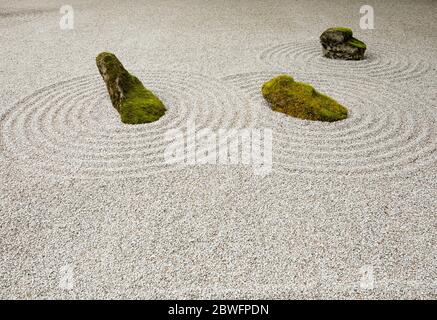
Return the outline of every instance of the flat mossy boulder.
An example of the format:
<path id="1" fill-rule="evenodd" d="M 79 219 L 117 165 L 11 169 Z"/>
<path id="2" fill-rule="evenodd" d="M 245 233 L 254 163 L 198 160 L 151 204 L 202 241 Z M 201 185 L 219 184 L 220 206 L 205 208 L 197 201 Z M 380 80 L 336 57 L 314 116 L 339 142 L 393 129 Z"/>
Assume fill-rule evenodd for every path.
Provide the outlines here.
<path id="1" fill-rule="evenodd" d="M 128 72 L 114 54 L 106 52 L 102 52 L 96 58 L 96 63 L 102 77 L 106 84 L 111 101 L 115 109 L 119 112 L 122 122 L 128 124 L 140 124 L 154 122 L 164 115 L 166 109 L 162 102 L 152 92 L 145 88 L 139 79 Z"/>
<path id="2" fill-rule="evenodd" d="M 291 77 L 287 75 L 280 75 L 266 82 L 262 87 L 262 93 L 265 99 L 271 104 L 272 110 L 284 113 L 288 115 L 302 119 L 332 122 L 347 118 L 348 110 L 333 99 L 316 91 L 311 85 L 305 83 L 297 82 Z"/>
<path id="3" fill-rule="evenodd" d="M 360 60 L 364 59 L 364 55 L 366 48 L 366 44 L 363 42 L 353 37 L 353 33 L 350 28 L 338 27 L 333 27 L 335 28 L 330 28 L 324 31 L 320 37 L 320 41 L 322 45 L 323 49 L 323 55 L 328 58 L 334 59 L 351 60 Z"/>

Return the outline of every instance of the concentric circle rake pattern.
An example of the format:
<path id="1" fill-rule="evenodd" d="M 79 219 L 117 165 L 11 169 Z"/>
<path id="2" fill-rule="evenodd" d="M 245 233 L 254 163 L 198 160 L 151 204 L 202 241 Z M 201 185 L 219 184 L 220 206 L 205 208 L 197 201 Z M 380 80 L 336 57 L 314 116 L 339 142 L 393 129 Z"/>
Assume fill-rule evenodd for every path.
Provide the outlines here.
<path id="1" fill-rule="evenodd" d="M 276 68 L 284 69 L 293 71 L 298 68 L 313 72 L 335 74 L 351 76 L 367 76 L 373 79 L 377 79 L 401 82 L 428 76 L 430 78 L 435 75 L 432 71 L 432 67 L 427 61 L 422 59 L 412 52 L 397 50 L 386 45 L 378 44 L 369 44 L 366 54 L 366 59 L 358 61 L 346 61 L 326 58 L 322 54 L 321 45 L 318 40 L 308 40 L 300 42 L 293 42 L 283 44 L 269 48 L 260 54 L 260 59 L 267 64 Z"/>
<path id="2" fill-rule="evenodd" d="M 18 25 L 36 20 L 40 18 L 45 14 L 46 10 L 36 9 L 30 9 L 8 8 L 0 8 L 0 27 L 9 27 Z"/>
<path id="3" fill-rule="evenodd" d="M 264 82 L 283 72 L 262 72 L 235 75 L 226 77 L 225 80 L 246 91 L 251 99 L 258 117 L 258 126 L 273 128 L 273 170 L 287 174 L 305 173 L 312 174 L 360 175 L 381 174 L 394 174 L 407 172 L 435 163 L 437 157 L 436 148 L 436 124 L 431 104 L 424 101 L 423 97 L 418 98 L 384 82 L 374 80 L 370 81 L 359 77 L 348 79 L 340 76 L 300 73 L 294 76 L 296 80 L 312 83 L 316 89 L 334 98 L 349 109 L 349 117 L 345 120 L 331 123 L 301 120 L 271 110 L 261 95 L 260 89 Z"/>
<path id="4" fill-rule="evenodd" d="M 196 129 L 205 128 L 236 128 L 248 126 L 252 118 L 247 114 L 241 117 L 239 111 L 248 101 L 241 98 L 222 81 L 198 75 L 179 72 L 155 71 L 157 72 L 136 72 L 141 81 L 162 99 L 168 110 L 159 121 L 142 125 L 126 125 L 120 122 L 118 113 L 112 106 L 103 81 L 99 75 L 85 76 L 57 83 L 37 91 L 18 103 L 1 117 L 0 145 L 5 153 L 15 159 L 26 168 L 56 175 L 81 178 L 141 177 L 159 171 L 177 169 L 177 165 L 165 165 L 164 152 L 167 142 L 164 134 L 170 129 L 180 129 L 185 135 L 188 121 L 194 124 Z"/>

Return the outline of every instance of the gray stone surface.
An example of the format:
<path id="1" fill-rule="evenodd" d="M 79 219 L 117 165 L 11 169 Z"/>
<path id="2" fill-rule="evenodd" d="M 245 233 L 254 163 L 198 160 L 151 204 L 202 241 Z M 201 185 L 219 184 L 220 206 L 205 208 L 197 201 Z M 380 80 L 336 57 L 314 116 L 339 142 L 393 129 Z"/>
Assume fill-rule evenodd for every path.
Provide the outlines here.
<path id="1" fill-rule="evenodd" d="M 323 55 L 328 58 L 334 59 L 349 60 L 360 60 L 364 59 L 364 54 L 366 50 L 366 45 L 361 41 L 357 39 L 353 38 L 353 34 L 351 29 L 345 28 L 329 28 L 322 33 L 320 37 L 320 41 L 322 45 L 323 51 Z"/>

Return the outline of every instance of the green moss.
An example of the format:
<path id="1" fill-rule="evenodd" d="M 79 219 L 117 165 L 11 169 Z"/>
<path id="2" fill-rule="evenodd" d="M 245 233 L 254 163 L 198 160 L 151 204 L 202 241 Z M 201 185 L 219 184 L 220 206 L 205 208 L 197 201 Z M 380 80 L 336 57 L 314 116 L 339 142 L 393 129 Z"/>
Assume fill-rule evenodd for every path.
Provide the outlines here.
<path id="1" fill-rule="evenodd" d="M 120 112 L 122 122 L 129 124 L 137 124 L 148 123 L 156 121 L 165 113 L 166 109 L 163 104 L 152 92 L 145 88 L 139 80 L 135 77 L 132 78 L 136 79 L 132 81 L 135 83 L 126 94 L 126 98 L 121 105 Z"/>
<path id="2" fill-rule="evenodd" d="M 346 119 L 348 113 L 347 109 L 331 98 L 316 91 L 311 85 L 304 83 L 294 81 L 293 78 L 287 75 L 280 75 L 265 83 L 262 88 L 262 93 L 264 97 L 271 105 L 273 110 L 279 112 L 302 119 L 311 120 L 326 121 L 331 122 Z"/>
<path id="3" fill-rule="evenodd" d="M 109 94 L 113 105 L 120 114 L 122 122 L 128 124 L 138 124 L 154 122 L 164 115 L 166 109 L 162 102 L 149 90 L 145 88 L 139 79 L 128 72 L 114 54 L 106 52 L 102 52 L 96 58 L 96 62 L 102 76 L 106 83 Z"/>
<path id="4" fill-rule="evenodd" d="M 355 38 L 350 38 L 352 39 L 349 39 L 346 43 L 358 48 L 366 49 L 366 44 L 363 42 Z"/>
<path id="5" fill-rule="evenodd" d="M 332 27 L 326 30 L 327 31 L 338 31 L 346 34 L 350 37 L 352 37 L 353 33 L 352 29 L 344 27 Z"/>

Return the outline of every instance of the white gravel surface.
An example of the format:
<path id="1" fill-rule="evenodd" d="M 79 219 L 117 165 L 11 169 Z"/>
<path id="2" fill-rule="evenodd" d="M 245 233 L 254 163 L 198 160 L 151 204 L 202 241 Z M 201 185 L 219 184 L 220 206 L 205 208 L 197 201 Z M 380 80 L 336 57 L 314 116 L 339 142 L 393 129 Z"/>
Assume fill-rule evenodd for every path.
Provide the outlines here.
<path id="1" fill-rule="evenodd" d="M 436 130 L 437 1 L 381 1 L 370 3 L 375 9 L 375 30 L 359 30 L 361 1 L 201 1 L 70 1 L 75 13 L 74 31 L 59 29 L 61 1 L 2 1 L 0 7 L 0 298 L 135 298 L 437 298 L 437 171 Z M 165 130 L 184 126 L 190 118 L 198 128 L 269 128 L 273 130 L 273 173 L 263 177 L 244 165 L 208 165 L 176 166 L 164 164 Z M 102 51 L 111 51 L 167 104 L 168 113 L 156 123 L 129 127 L 120 123 L 95 65 L 95 56 Z M 336 123 L 305 122 L 270 111 L 259 92 L 263 82 L 280 73 L 289 73 L 297 80 L 309 82 L 350 109 L 350 118 Z M 367 60 L 358 62 L 331 61 L 321 57 L 317 37 L 327 26 L 352 26 L 357 37 L 368 44 Z M 67 276 L 72 287 L 64 286 Z"/>

